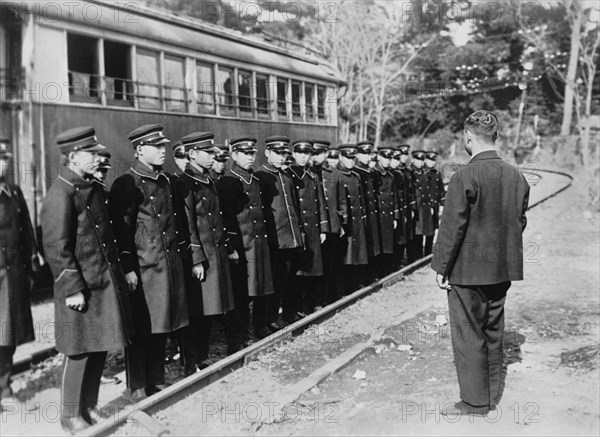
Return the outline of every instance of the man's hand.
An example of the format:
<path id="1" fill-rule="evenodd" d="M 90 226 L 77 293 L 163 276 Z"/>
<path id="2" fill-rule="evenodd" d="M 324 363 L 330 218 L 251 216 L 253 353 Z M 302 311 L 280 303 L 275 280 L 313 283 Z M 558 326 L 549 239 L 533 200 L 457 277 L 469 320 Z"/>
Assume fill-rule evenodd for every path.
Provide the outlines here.
<path id="1" fill-rule="evenodd" d="M 442 275 L 440 274 L 436 274 L 436 280 L 438 285 L 440 289 L 446 290 L 450 290 L 451 288 L 450 284 L 448 283 L 448 279 Z"/>
<path id="2" fill-rule="evenodd" d="M 234 253 L 229 254 L 228 257 L 230 261 L 234 264 L 237 264 L 239 261 L 239 255 L 235 249 L 233 252 Z"/>
<path id="3" fill-rule="evenodd" d="M 84 310 L 86 306 L 85 298 L 82 292 L 79 292 L 67 297 L 65 301 L 66 304 L 69 308 L 80 312 Z"/>
<path id="4" fill-rule="evenodd" d="M 342 237 L 345 235 L 345 231 L 343 226 L 340 226 L 340 229 L 339 236 Z"/>
<path id="5" fill-rule="evenodd" d="M 126 274 L 125 277 L 127 284 L 129 285 L 130 291 L 135 291 L 137 287 L 138 283 L 138 277 L 136 272 L 134 271 L 133 271 Z"/>
<path id="6" fill-rule="evenodd" d="M 397 229 L 398 223 L 398 221 L 396 220 L 394 220 L 394 230 Z"/>
<path id="7" fill-rule="evenodd" d="M 320 243 L 322 244 L 324 243 L 326 239 L 326 235 L 325 233 L 321 233 L 320 236 Z"/>
<path id="8" fill-rule="evenodd" d="M 200 281 L 204 280 L 205 272 L 203 265 L 202 264 L 198 264 L 193 267 L 193 272 L 192 270 L 193 277 L 197 278 Z"/>

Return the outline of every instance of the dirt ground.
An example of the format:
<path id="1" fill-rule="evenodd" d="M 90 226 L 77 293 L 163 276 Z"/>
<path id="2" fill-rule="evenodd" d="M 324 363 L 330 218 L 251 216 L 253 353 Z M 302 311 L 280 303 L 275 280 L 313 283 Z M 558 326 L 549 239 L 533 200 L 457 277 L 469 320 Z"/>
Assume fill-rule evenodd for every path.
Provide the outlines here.
<path id="1" fill-rule="evenodd" d="M 525 281 L 514 283 L 507 298 L 505 350 L 506 372 L 504 394 L 498 409 L 486 418 L 446 418 L 439 413 L 445 404 L 459 400 L 448 327 L 439 316 L 448 317 L 446 295 L 435 286 L 433 272 L 427 267 L 339 313 L 322 325 L 262 355 L 255 362 L 154 417 L 173 435 L 597 435 L 600 431 L 599 406 L 599 238 L 599 215 L 585 210 L 581 187 L 576 184 L 572 188 L 529 212 L 529 226 L 525 233 Z M 365 341 L 378 329 L 384 335 L 354 360 L 291 403 L 282 404 L 291 386 L 353 345 Z M 128 424 L 118 434 L 143 435 L 146 431 L 138 425 Z M 550 188 L 546 183 L 533 189 L 532 202 Z M 546 178 L 547 183 L 555 183 L 559 179 Z"/>

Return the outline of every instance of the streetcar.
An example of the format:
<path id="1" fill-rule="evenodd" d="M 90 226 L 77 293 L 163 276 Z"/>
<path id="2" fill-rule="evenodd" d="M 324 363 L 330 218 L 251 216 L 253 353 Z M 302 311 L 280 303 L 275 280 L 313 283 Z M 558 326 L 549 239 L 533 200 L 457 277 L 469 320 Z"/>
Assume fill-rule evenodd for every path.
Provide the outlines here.
<path id="1" fill-rule="evenodd" d="M 198 20 L 143 6 L 138 3 L 97 0 L 75 1 L 26 1 L 2 0 L 0 7 L 0 81 L 1 113 L 0 136 L 9 138 L 15 159 L 14 178 L 22 187 L 36 224 L 40 201 L 59 172 L 60 158 L 54 139 L 61 131 L 77 126 L 94 126 L 100 140 L 112 155 L 113 171 L 109 172 L 109 183 L 129 168 L 134 152 L 127 138 L 129 132 L 141 124 L 160 123 L 165 126 L 165 134 L 173 141 L 192 131 L 212 131 L 217 142 L 226 144 L 228 139 L 242 135 L 251 135 L 259 140 L 258 160 L 264 159 L 261 144 L 265 137 L 277 134 L 287 134 L 292 140 L 302 138 L 320 138 L 337 142 L 337 95 L 345 83 L 338 70 L 319 56 L 278 46 L 261 39 Z M 166 169 L 175 169 L 171 155 Z"/>

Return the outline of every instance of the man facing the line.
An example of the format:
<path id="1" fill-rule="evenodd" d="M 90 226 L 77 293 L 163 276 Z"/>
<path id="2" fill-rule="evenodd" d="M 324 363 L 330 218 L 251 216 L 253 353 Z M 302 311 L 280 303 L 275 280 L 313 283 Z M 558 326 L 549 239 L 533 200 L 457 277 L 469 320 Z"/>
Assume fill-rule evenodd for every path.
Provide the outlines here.
<path id="1" fill-rule="evenodd" d="M 481 110 L 469 115 L 464 124 L 464 148 L 473 159 L 452 177 L 447 193 L 443 217 L 433 255 L 432 267 L 437 273 L 437 282 L 440 288 L 448 291 L 448 298 L 455 366 L 457 370 L 461 401 L 441 412 L 446 415 L 485 415 L 498 404 L 501 394 L 500 388 L 503 363 L 504 303 L 512 281 L 523 280 L 522 233 L 527 223 L 525 212 L 528 204 L 529 187 L 523 175 L 499 157 L 495 149 L 495 141 L 497 137 L 498 119 L 493 113 Z"/>

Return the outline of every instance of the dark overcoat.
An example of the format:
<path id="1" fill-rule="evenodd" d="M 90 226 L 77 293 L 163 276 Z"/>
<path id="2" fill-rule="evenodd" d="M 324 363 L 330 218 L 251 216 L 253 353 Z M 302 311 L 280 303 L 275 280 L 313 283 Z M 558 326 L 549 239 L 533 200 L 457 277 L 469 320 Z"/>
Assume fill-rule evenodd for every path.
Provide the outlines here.
<path id="1" fill-rule="evenodd" d="M 202 264 L 206 267 L 205 278 L 202 283 L 189 272 L 186 272 L 189 312 L 191 316 L 207 316 L 224 314 L 234 309 L 233 291 L 230 272 L 228 255 L 234 251 L 224 227 L 222 217 L 219 200 L 214 181 L 207 175 L 202 173 L 188 163 L 185 173 L 175 181 L 175 190 L 178 198 L 183 202 L 185 207 L 186 223 L 189 235 L 188 251 L 191 257 L 190 267 Z"/>
<path id="2" fill-rule="evenodd" d="M 379 207 L 377 199 L 377 194 L 374 185 L 373 173 L 369 167 L 357 161 L 353 171 L 358 174 L 361 182 L 362 191 L 364 196 L 364 204 L 366 215 L 367 232 L 366 236 L 367 240 L 368 257 L 372 257 L 381 254 L 381 247 L 379 225 Z"/>
<path id="3" fill-rule="evenodd" d="M 248 292 L 250 297 L 254 297 L 273 294 L 273 287 L 269 249 L 267 225 L 264 214 L 262 185 L 257 177 L 234 163 L 232 167 L 217 183 L 217 187 L 226 229 L 236 249 L 247 264 L 248 276 Z"/>
<path id="4" fill-rule="evenodd" d="M 493 150 L 477 154 L 469 163 L 454 174 L 449 184 L 438 238 L 433 251 L 432 269 L 448 278 L 450 284 L 467 286 L 496 284 L 523 279 L 523 247 L 522 234 L 527 224 L 526 212 L 529 199 L 529 186 L 524 176 L 513 166 L 505 162 Z"/>
<path id="5" fill-rule="evenodd" d="M 54 301 L 56 349 L 67 356 L 100 351 L 118 350 L 128 345 L 134 336 L 129 291 L 121 266 L 108 208 L 108 202 L 102 185 L 97 181 L 88 181 L 66 169 L 52 186 L 44 199 L 41 214 L 44 255 L 54 277 Z M 65 303 L 66 297 L 79 292 L 83 293 L 87 304 L 85 310 L 81 312 L 68 308 Z"/>
<path id="6" fill-rule="evenodd" d="M 344 265 L 364 265 L 368 264 L 368 257 L 366 233 L 366 217 L 361 185 L 360 177 L 357 173 L 350 170 L 339 163 L 337 167 L 332 173 L 332 177 L 335 182 L 338 199 L 338 214 L 340 218 L 340 222 L 346 232 L 344 236 L 347 240 L 347 248 L 344 258 Z"/>
<path id="7" fill-rule="evenodd" d="M 135 271 L 138 275 L 139 283 L 135 298 L 144 303 L 133 310 L 144 311 L 150 318 L 152 334 L 172 332 L 189 324 L 183 263 L 181 251 L 186 249 L 186 236 L 183 230 L 179 229 L 182 217 L 177 218 L 177 211 L 182 214 L 173 197 L 172 183 L 168 175 L 161 171 L 155 172 L 137 160 L 132 167 L 112 184 L 110 196 L 110 207 L 122 265 L 125 273 Z"/>
<path id="8" fill-rule="evenodd" d="M 434 229 L 439 229 L 439 208 L 444 205 L 445 195 L 446 194 L 442 175 L 436 168 L 431 168 L 427 170 L 428 186 L 430 193 L 431 204 L 433 209 L 433 225 Z"/>
<path id="9" fill-rule="evenodd" d="M 298 206 L 305 236 L 305 248 L 312 253 L 312 261 L 303 266 L 296 274 L 300 276 L 322 276 L 324 273 L 320 237 L 320 233 L 326 233 L 330 231 L 328 216 L 323 189 L 316 175 L 311 170 L 292 165 L 288 170 L 292 179 L 298 201 Z"/>
<path id="10" fill-rule="evenodd" d="M 410 169 L 407 166 L 403 165 L 393 172 L 395 180 L 398 196 L 398 202 L 400 206 L 400 222 L 396 230 L 396 242 L 402 246 L 413 239 L 414 231 L 413 215 L 416 208 L 416 202 L 414 188 L 412 182 L 412 177 Z"/>
<path id="11" fill-rule="evenodd" d="M 327 208 L 330 227 L 330 233 L 339 234 L 341 229 L 341 224 L 338 212 L 338 197 L 337 182 L 333 176 L 334 169 L 325 163 L 322 168 L 320 174 L 320 179 L 322 183 Z"/>
<path id="12" fill-rule="evenodd" d="M 414 227 L 415 235 L 433 236 L 435 232 L 432 198 L 432 192 L 430 188 L 430 182 L 427 173 L 424 169 L 419 169 L 413 166 L 411 170 L 412 180 L 412 184 L 414 188 L 416 202 L 413 209 L 415 212 L 415 220 Z"/>
<path id="13" fill-rule="evenodd" d="M 400 216 L 399 205 L 393 173 L 377 164 L 373 170 L 374 187 L 376 191 L 379 211 L 379 226 L 380 232 L 381 250 L 383 254 L 394 254 L 395 236 L 394 222 L 399 220 Z"/>
<path id="14" fill-rule="evenodd" d="M 298 201 L 291 177 L 283 170 L 266 163 L 255 174 L 262 184 L 265 213 L 270 244 L 274 247 L 280 249 L 293 249 L 301 247 L 303 243 L 302 234 L 297 205 Z"/>
<path id="15" fill-rule="evenodd" d="M 4 186 L 0 185 L 0 346 L 16 346 L 34 340 L 34 332 L 29 297 L 29 288 L 32 275 L 32 256 L 37 254 L 35 238 L 26 202 L 19 187 L 10 183 Z"/>

